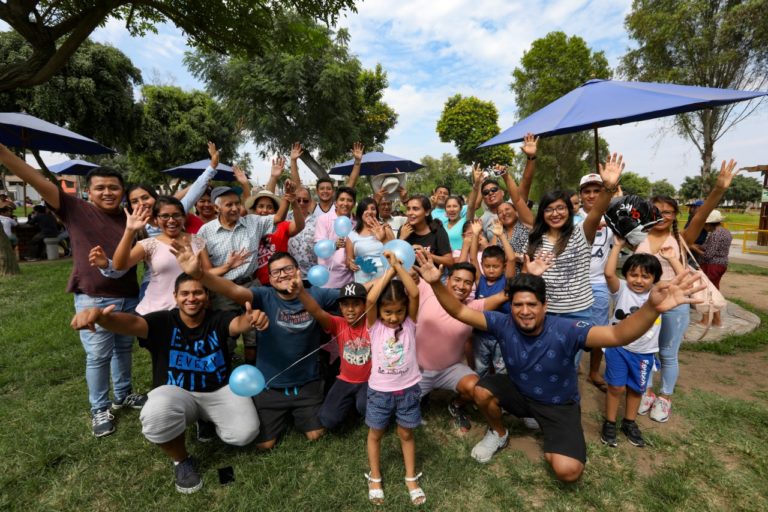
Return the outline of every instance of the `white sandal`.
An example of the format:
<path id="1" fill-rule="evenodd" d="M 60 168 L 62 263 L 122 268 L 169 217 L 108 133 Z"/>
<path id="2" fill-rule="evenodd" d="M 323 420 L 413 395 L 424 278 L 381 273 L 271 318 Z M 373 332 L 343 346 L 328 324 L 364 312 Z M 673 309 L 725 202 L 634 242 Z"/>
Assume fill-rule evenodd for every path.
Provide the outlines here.
<path id="1" fill-rule="evenodd" d="M 371 503 L 375 505 L 383 505 L 384 501 L 384 492 L 382 488 L 376 489 L 370 488 L 369 484 L 368 494 L 368 498 Z M 369 483 L 382 484 L 382 478 L 375 478 L 371 477 L 369 473 L 363 473 L 366 479 Z"/>
<path id="2" fill-rule="evenodd" d="M 412 504 L 417 505 L 423 505 L 426 501 L 426 496 L 424 492 L 420 486 L 415 489 L 409 489 L 409 494 Z M 418 473 L 415 477 L 405 477 L 405 482 L 416 482 L 422 477 L 422 473 Z"/>

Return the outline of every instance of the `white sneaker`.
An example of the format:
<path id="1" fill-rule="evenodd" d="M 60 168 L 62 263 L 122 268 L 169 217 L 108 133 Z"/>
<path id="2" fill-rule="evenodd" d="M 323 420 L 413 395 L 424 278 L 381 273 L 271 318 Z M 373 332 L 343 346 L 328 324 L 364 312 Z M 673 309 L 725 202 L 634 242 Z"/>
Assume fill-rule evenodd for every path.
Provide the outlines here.
<path id="1" fill-rule="evenodd" d="M 522 420 L 526 428 L 530 430 L 539 430 L 540 426 L 536 419 L 531 417 L 523 417 Z"/>
<path id="2" fill-rule="evenodd" d="M 653 392 L 649 390 L 642 396 L 641 402 L 638 408 L 638 415 L 644 415 L 648 414 L 654 403 L 657 397 Z"/>
<path id="3" fill-rule="evenodd" d="M 669 419 L 671 408 L 671 401 L 665 398 L 661 397 L 657 397 L 651 409 L 650 416 L 651 419 L 658 422 L 667 422 Z"/>
<path id="4" fill-rule="evenodd" d="M 471 455 L 476 461 L 483 463 L 489 462 L 495 453 L 506 446 L 508 441 L 508 431 L 505 431 L 504 437 L 499 437 L 497 433 L 489 427 L 484 437 L 480 442 L 476 444 L 472 450 Z"/>

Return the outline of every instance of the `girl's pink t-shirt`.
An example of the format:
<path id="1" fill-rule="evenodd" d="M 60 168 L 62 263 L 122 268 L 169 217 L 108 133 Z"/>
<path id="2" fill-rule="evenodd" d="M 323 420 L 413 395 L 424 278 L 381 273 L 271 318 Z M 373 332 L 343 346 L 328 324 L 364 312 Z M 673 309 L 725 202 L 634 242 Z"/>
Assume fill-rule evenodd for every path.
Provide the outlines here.
<path id="1" fill-rule="evenodd" d="M 377 391 L 390 392 L 404 390 L 420 382 L 421 376 L 417 360 L 415 340 L 416 323 L 407 317 L 399 330 L 387 327 L 378 319 L 369 330 L 371 343 L 371 357 L 372 363 L 369 387 Z"/>

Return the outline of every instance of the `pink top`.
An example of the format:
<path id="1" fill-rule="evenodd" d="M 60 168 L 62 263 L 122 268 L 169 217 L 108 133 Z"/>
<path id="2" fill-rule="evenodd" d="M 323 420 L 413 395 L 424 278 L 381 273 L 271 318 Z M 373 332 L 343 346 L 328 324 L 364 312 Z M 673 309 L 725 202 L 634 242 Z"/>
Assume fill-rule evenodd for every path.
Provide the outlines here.
<path id="1" fill-rule="evenodd" d="M 137 242 L 144 247 L 145 255 L 145 260 L 149 263 L 151 270 L 150 280 L 144 296 L 136 308 L 136 312 L 143 315 L 151 312 L 174 309 L 177 305 L 173 295 L 175 280 L 183 272 L 171 250 L 169 245 L 162 242 L 155 238 L 147 238 Z M 191 235 L 191 243 L 193 251 L 196 255 L 205 248 L 205 241 L 197 235 Z"/>
<path id="2" fill-rule="evenodd" d="M 377 391 L 390 392 L 404 390 L 420 382 L 421 376 L 416 356 L 415 337 L 416 325 L 408 316 L 399 330 L 387 327 L 379 320 L 369 329 L 371 345 L 371 357 L 372 363 L 369 387 Z"/>
<path id="3" fill-rule="evenodd" d="M 464 358 L 464 344 L 471 337 L 472 327 L 450 316 L 439 303 L 430 285 L 421 279 L 418 284 L 419 292 L 419 322 L 416 329 L 417 351 L 417 357 L 418 363 L 422 370 L 434 371 L 443 370 L 455 364 L 462 362 Z M 484 304 L 483 298 L 476 300 L 465 300 L 465 304 L 472 309 L 483 312 Z"/>
<path id="4" fill-rule="evenodd" d="M 339 288 L 353 281 L 354 281 L 354 274 L 346 265 L 346 253 L 344 248 L 336 250 L 334 254 L 330 258 L 326 259 L 318 258 L 318 264 L 328 268 L 330 276 L 324 288 Z M 338 216 L 335 209 L 323 214 L 317 219 L 315 229 L 315 242 L 326 239 L 332 240 L 335 243 L 339 237 L 336 234 L 334 228 L 334 221 Z M 351 220 L 354 228 L 354 219 Z"/>
<path id="5" fill-rule="evenodd" d="M 654 254 L 661 264 L 662 272 L 661 281 L 665 281 L 672 280 L 676 275 L 670 263 L 658 253 Z M 675 257 L 679 260 L 680 256 L 680 246 L 671 233 L 664 241 L 660 247 L 659 250 L 663 247 L 672 247 L 675 253 Z M 647 238 L 638 245 L 634 252 L 637 254 L 650 254 L 650 243 L 648 238 Z"/>

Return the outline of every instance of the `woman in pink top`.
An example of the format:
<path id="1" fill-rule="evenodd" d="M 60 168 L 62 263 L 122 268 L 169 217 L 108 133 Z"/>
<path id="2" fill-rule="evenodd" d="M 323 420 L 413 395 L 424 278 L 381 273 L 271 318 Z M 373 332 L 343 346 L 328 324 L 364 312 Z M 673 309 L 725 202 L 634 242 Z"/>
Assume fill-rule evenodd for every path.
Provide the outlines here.
<path id="1" fill-rule="evenodd" d="M 334 224 L 337 217 L 343 216 L 352 217 L 352 213 L 356 200 L 356 191 L 349 187 L 339 187 L 336 192 L 335 209 L 322 215 L 317 219 L 314 238 L 315 242 L 327 239 L 334 241 L 336 245 L 336 252 L 328 259 L 318 258 L 318 264 L 328 268 L 330 275 L 328 282 L 323 286 L 326 288 L 338 288 L 354 280 L 354 273 L 346 265 L 346 238 L 337 237 L 334 228 Z M 356 222 L 351 217 L 353 227 Z"/>
<path id="2" fill-rule="evenodd" d="M 661 213 L 663 219 L 651 229 L 646 240 L 636 247 L 635 253 L 646 253 L 655 255 L 659 259 L 662 269 L 661 281 L 667 281 L 675 278 L 675 273 L 670 263 L 659 254 L 663 248 L 671 248 L 683 266 L 686 266 L 686 253 L 681 244 L 693 245 L 709 214 L 717 205 L 730 185 L 735 174 L 734 170 L 736 162 L 732 160 L 728 163 L 723 161 L 716 184 L 702 206 L 697 210 L 688 227 L 682 231 L 678 230 L 677 217 L 679 210 L 678 204 L 673 198 L 665 196 L 656 196 L 651 200 Z M 668 421 L 671 410 L 671 398 L 679 373 L 678 357 L 679 349 L 690 319 L 690 308 L 688 304 L 683 304 L 661 315 L 662 322 L 659 338 L 659 358 L 661 362 L 661 389 L 658 397 L 654 394 L 651 385 L 643 397 L 638 413 L 646 414 L 650 411 L 651 419 L 660 422 Z"/>
<path id="3" fill-rule="evenodd" d="M 417 285 L 395 256 L 388 250 L 383 253 L 390 266 L 369 292 L 366 301 L 368 326 L 371 345 L 371 372 L 366 410 L 366 423 L 369 427 L 367 446 L 370 471 L 366 476 L 369 483 L 369 500 L 375 504 L 382 504 L 384 498 L 380 465 L 381 441 L 393 414 L 396 418 L 406 472 L 405 480 L 412 503 L 420 506 L 427 498 L 417 482 L 421 474 L 415 475 L 415 448 L 414 429 L 421 424 L 419 383 L 421 376 L 417 360 L 415 342 L 416 321 L 419 307 L 419 293 Z M 400 281 L 391 281 L 396 272 Z"/>
<path id="4" fill-rule="evenodd" d="M 136 207 L 130 214 L 126 209 L 127 222 L 124 234 L 113 256 L 113 269 L 118 270 L 129 268 L 143 260 L 148 261 L 151 274 L 146 293 L 136 308 L 136 313 L 145 314 L 155 311 L 172 309 L 177 306 L 172 293 L 175 281 L 182 271 L 171 249 L 172 242 L 190 243 L 193 250 L 200 258 L 202 267 L 217 275 L 222 275 L 232 268 L 240 265 L 248 259 L 246 255 L 241 253 L 233 254 L 225 265 L 211 269 L 211 265 L 203 238 L 184 232 L 185 218 L 184 207 L 178 199 L 166 196 L 160 196 L 154 202 L 152 209 L 145 206 Z M 144 229 L 151 219 L 161 228 L 161 234 L 156 237 L 141 240 L 131 247 L 137 231 Z"/>

